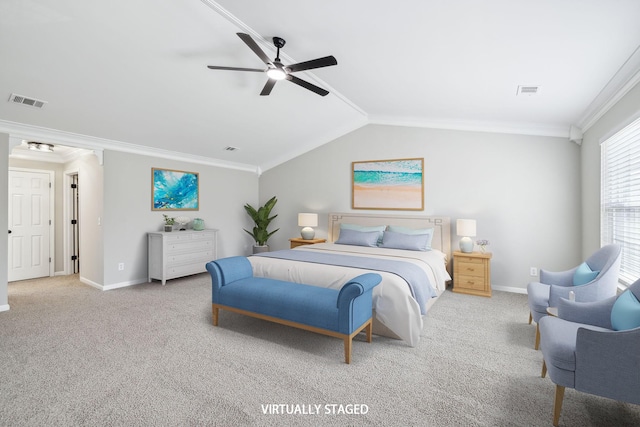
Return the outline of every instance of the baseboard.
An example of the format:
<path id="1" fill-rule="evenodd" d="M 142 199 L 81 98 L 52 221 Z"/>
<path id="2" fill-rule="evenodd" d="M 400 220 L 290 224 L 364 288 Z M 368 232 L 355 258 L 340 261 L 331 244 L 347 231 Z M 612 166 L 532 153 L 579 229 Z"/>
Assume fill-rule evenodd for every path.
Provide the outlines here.
<path id="1" fill-rule="evenodd" d="M 4 304 L 6 305 L 0 305 L 0 312 L 7 311 L 11 310 L 10 309 L 10 308 L 9 304 Z"/>
<path id="2" fill-rule="evenodd" d="M 500 291 L 523 294 L 527 294 L 527 292 L 526 288 L 515 287 L 495 286 L 492 285 L 492 290 L 499 291 Z"/>
<path id="3" fill-rule="evenodd" d="M 102 285 L 81 276 L 80 277 L 81 282 L 100 290 L 105 291 L 126 287 L 143 283 L 148 282 L 147 278 L 139 279 L 131 281 L 122 282 L 108 285 Z"/>

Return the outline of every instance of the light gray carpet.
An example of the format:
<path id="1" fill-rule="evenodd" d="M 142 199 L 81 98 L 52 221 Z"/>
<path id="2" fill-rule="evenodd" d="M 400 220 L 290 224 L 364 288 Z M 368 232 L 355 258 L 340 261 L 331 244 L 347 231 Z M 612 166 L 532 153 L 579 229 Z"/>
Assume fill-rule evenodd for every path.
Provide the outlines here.
<path id="1" fill-rule="evenodd" d="M 540 378 L 541 354 L 532 348 L 536 327 L 527 324 L 528 312 L 525 295 L 495 292 L 492 299 L 445 292 L 430 311 L 418 347 L 411 348 L 399 341 L 374 336 L 374 343 L 354 342 L 351 366 L 344 364 L 342 341 L 222 311 L 219 328 L 211 326 L 210 277 L 206 274 L 169 281 L 164 287 L 158 282 L 105 292 L 81 284 L 74 276 L 10 283 L 9 290 L 10 311 L 0 314 L 0 426 L 114 425 L 119 426 L 293 425 L 550 426 L 554 386 L 548 378 Z M 571 426 L 640 426 L 640 407 L 567 390 L 560 425 Z M 263 405 L 280 404 L 308 412 L 320 405 L 319 414 L 263 414 Z M 326 414 L 335 405 L 360 404 L 367 414 Z"/>

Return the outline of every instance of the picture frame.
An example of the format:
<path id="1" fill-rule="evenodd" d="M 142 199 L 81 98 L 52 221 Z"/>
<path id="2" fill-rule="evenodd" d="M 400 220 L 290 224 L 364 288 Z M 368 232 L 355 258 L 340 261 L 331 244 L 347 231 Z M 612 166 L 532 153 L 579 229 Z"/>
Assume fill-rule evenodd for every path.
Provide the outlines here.
<path id="1" fill-rule="evenodd" d="M 170 169 L 152 168 L 151 175 L 151 188 L 152 192 L 151 209 L 155 211 L 195 211 L 199 210 L 199 174 L 196 172 L 190 172 Z"/>
<path id="2" fill-rule="evenodd" d="M 424 210 L 424 158 L 407 158 L 402 159 L 359 161 L 352 162 L 352 209 L 389 210 Z"/>

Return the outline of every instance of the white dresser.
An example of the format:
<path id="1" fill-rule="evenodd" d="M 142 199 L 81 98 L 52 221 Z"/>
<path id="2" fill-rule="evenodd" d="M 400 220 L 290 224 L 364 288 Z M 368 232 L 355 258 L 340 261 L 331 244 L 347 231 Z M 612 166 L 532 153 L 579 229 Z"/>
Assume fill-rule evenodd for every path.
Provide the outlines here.
<path id="1" fill-rule="evenodd" d="M 161 232 L 148 232 L 148 282 L 154 279 L 161 280 L 163 285 L 170 279 L 205 272 L 205 264 L 217 258 L 217 229 L 207 229 L 200 231 L 187 230 L 183 231 Z"/>

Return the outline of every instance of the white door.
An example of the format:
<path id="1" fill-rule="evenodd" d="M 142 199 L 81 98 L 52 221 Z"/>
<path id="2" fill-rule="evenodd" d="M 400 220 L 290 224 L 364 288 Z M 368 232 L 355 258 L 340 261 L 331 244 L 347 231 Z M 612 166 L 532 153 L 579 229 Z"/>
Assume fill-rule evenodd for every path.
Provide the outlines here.
<path id="1" fill-rule="evenodd" d="M 50 177 L 48 173 L 30 172 L 9 170 L 9 193 L 8 210 L 9 224 L 8 247 L 8 280 L 13 281 L 48 276 L 50 271 L 50 198 Z"/>

